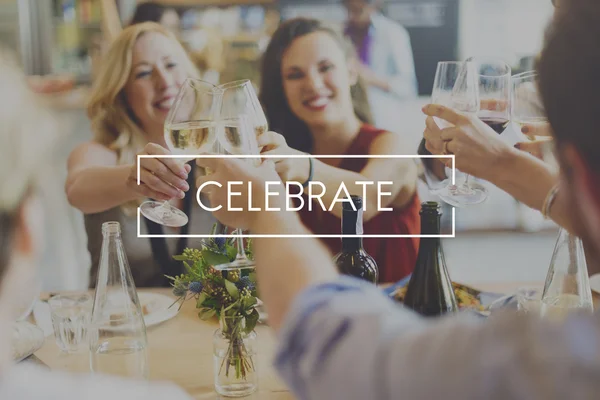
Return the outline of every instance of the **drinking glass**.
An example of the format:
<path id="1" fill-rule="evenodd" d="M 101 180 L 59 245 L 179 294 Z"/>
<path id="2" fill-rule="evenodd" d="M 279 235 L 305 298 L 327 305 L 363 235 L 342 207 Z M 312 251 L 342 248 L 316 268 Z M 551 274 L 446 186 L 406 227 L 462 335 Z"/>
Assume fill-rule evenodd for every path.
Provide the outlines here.
<path id="1" fill-rule="evenodd" d="M 220 154 L 256 155 L 260 154 L 256 138 L 268 130 L 267 119 L 250 80 L 244 79 L 223 84 L 217 87 L 223 91 L 220 112 L 220 117 L 218 141 L 218 149 Z M 250 268 L 254 267 L 254 262 L 247 258 L 244 250 L 243 239 L 239 236 L 236 240 L 238 251 L 236 260 L 231 263 L 214 266 L 218 269 L 227 269 Z M 257 163 L 261 161 L 257 159 L 245 159 L 251 163 Z M 241 230 L 237 229 L 233 232 L 238 235 L 242 234 Z"/>
<path id="2" fill-rule="evenodd" d="M 61 351 L 68 353 L 75 353 L 86 344 L 87 334 L 87 330 L 90 319 L 92 306 L 91 296 L 84 294 L 65 294 L 63 295 L 55 295 L 48 300 L 55 337 L 56 342 Z"/>
<path id="3" fill-rule="evenodd" d="M 167 116 L 164 127 L 164 137 L 168 149 L 175 155 L 196 155 L 211 149 L 216 139 L 215 130 L 222 98 L 222 90 L 210 83 L 195 79 L 188 78 L 181 87 L 172 107 Z M 189 219 L 185 213 L 173 206 L 168 202 L 146 201 L 141 206 L 141 213 L 147 218 L 159 224 L 171 227 L 180 227 L 186 225 Z M 185 164 L 194 158 L 193 157 L 182 160 Z"/>
<path id="4" fill-rule="evenodd" d="M 212 148 L 217 154 L 230 155 L 254 155 L 258 156 L 260 154 L 256 138 L 255 129 L 250 119 L 246 115 L 240 114 L 234 117 L 221 118 L 217 125 L 217 146 Z M 237 255 L 234 261 L 228 263 L 213 265 L 216 270 L 233 270 L 251 268 L 255 266 L 255 262 L 248 258 L 245 252 L 241 229 L 237 229 L 233 232 L 239 236 L 235 238 L 237 247 Z M 258 166 L 261 160 L 258 157 L 242 159 L 250 165 Z"/>
<path id="5" fill-rule="evenodd" d="M 432 103 L 443 105 L 464 114 L 477 114 L 480 110 L 478 73 L 474 62 L 469 61 L 465 62 L 438 62 L 432 93 Z M 448 185 L 438 189 L 430 189 L 430 191 L 448 204 L 459 207 L 481 203 L 487 198 L 487 191 L 482 186 L 471 186 L 468 174 L 462 185 Z M 444 120 L 435 117 L 436 122 L 441 129 L 453 126 Z"/>
<path id="6" fill-rule="evenodd" d="M 475 59 L 478 68 L 480 108 L 478 115 L 479 119 L 492 128 L 496 133 L 500 134 L 504 132 L 510 120 L 511 82 L 511 67 L 502 61 L 496 60 L 481 60 Z"/>
<path id="7" fill-rule="evenodd" d="M 268 123 L 262 107 L 259 101 L 251 81 L 246 79 L 227 83 L 218 86 L 223 92 L 223 97 L 221 111 L 221 118 L 230 118 L 239 115 L 246 115 L 257 137 L 268 130 Z"/>
<path id="8" fill-rule="evenodd" d="M 547 119 L 537 86 L 538 76 L 537 71 L 528 71 L 512 76 L 512 83 L 511 121 L 516 126 L 516 130 L 520 132 L 522 127 L 527 124 L 535 125 L 547 123 Z M 529 140 L 537 140 L 534 136 L 527 135 Z"/>
<path id="9" fill-rule="evenodd" d="M 512 76 L 511 120 L 517 131 L 521 133 L 521 129 L 524 125 L 539 126 L 549 126 L 548 121 L 538 88 L 538 81 L 539 77 L 537 71 L 528 71 Z M 541 155 L 544 161 L 558 167 L 557 159 L 554 154 L 554 145 L 551 137 L 544 135 L 539 136 L 534 134 L 532 135 L 524 135 L 528 140 L 533 141 L 543 142 L 541 148 Z"/>

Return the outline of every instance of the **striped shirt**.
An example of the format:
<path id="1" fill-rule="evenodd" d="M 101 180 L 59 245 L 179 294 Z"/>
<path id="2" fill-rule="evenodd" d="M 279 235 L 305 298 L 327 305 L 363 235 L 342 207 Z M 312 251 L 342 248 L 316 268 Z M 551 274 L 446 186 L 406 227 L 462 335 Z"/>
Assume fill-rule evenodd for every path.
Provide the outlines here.
<path id="1" fill-rule="evenodd" d="M 531 317 L 522 317 L 513 312 L 500 312 L 486 319 L 465 313 L 437 318 L 423 318 L 390 299 L 373 285 L 347 277 L 342 277 L 337 281 L 308 288 L 296 299 L 279 332 L 279 345 L 274 364 L 281 376 L 299 399 L 342 399 L 346 400 L 391 399 L 478 399 L 544 399 L 600 399 L 600 320 L 598 316 L 572 316 L 562 324 L 554 324 Z"/>

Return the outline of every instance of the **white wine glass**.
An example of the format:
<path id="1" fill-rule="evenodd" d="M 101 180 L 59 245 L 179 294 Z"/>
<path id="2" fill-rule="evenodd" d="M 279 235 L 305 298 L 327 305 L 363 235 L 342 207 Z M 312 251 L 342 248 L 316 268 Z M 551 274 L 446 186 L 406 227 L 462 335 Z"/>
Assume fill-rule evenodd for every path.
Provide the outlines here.
<path id="1" fill-rule="evenodd" d="M 528 71 L 512 76 L 512 83 L 511 119 L 517 131 L 521 132 L 521 128 L 525 125 L 536 125 L 547 124 L 547 119 L 538 89 L 537 83 L 538 79 L 538 75 L 536 71 Z M 534 136 L 526 135 L 529 140 L 537 140 Z"/>
<path id="2" fill-rule="evenodd" d="M 268 130 L 268 126 L 267 119 L 251 81 L 246 79 L 226 83 L 218 86 L 219 89 L 223 90 L 223 101 L 220 115 L 224 118 L 230 118 L 239 115 L 246 115 L 257 137 Z"/>
<path id="3" fill-rule="evenodd" d="M 219 114 L 222 98 L 222 90 L 210 83 L 196 79 L 188 78 L 182 85 L 168 114 L 164 126 L 164 137 L 167 148 L 175 155 L 191 155 L 189 159 L 182 159 L 182 163 L 187 163 L 197 155 L 212 148 L 216 139 L 216 124 Z M 160 202 L 156 201 L 146 201 L 140 205 L 141 213 L 148 219 L 162 225 L 170 227 L 180 227 L 186 225 L 189 220 L 186 214 L 177 208 L 172 206 L 169 201 Z"/>
<path id="4" fill-rule="evenodd" d="M 244 158 L 243 161 L 253 166 L 258 166 L 260 163 L 258 146 L 255 133 L 255 129 L 250 118 L 246 115 L 241 114 L 234 117 L 222 117 L 217 124 L 217 145 L 213 147 L 213 151 L 223 155 L 253 155 L 258 156 L 255 158 Z M 238 236 L 235 238 L 237 249 L 236 259 L 228 263 L 213 265 L 216 270 L 232 270 L 254 268 L 255 264 L 254 261 L 248 258 L 245 252 L 241 229 L 235 229 L 234 233 Z"/>
<path id="5" fill-rule="evenodd" d="M 470 61 L 458 62 L 438 62 L 432 93 L 432 103 L 442 105 L 464 114 L 477 115 L 480 109 L 479 90 L 479 78 L 475 62 Z M 430 191 L 448 204 L 459 207 L 481 203 L 487 199 L 487 191 L 481 185 L 474 185 L 470 182 L 469 175 L 466 175 L 464 183 L 460 185 L 446 185 L 438 189 L 430 189 Z M 436 124 L 442 129 L 453 125 L 444 120 L 435 117 Z"/>

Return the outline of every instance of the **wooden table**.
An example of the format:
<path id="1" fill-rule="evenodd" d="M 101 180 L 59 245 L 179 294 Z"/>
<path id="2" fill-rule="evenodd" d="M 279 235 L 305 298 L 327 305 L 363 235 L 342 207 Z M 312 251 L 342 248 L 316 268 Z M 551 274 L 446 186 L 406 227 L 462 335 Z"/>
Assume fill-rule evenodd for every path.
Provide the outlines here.
<path id="1" fill-rule="evenodd" d="M 213 333 L 219 327 L 216 321 L 206 322 L 198 319 L 194 301 L 187 301 L 177 316 L 159 325 L 148 328 L 148 351 L 151 380 L 165 380 L 174 382 L 196 399 L 214 399 L 219 398 L 214 389 L 213 376 L 212 341 Z M 281 400 L 294 398 L 271 366 L 275 350 L 275 335 L 268 326 L 258 325 L 256 329 L 257 334 L 258 356 L 259 392 L 248 398 Z M 89 372 L 89 360 L 87 351 L 80 354 L 61 354 L 52 335 L 47 337 L 43 347 L 34 354 L 50 368 L 75 372 Z M 521 286 L 532 286 L 527 283 L 518 283 L 488 284 L 473 285 L 481 290 L 503 293 L 508 293 Z M 169 289 L 157 289 L 152 291 L 173 297 Z M 533 286 L 540 286 L 537 281 Z"/>

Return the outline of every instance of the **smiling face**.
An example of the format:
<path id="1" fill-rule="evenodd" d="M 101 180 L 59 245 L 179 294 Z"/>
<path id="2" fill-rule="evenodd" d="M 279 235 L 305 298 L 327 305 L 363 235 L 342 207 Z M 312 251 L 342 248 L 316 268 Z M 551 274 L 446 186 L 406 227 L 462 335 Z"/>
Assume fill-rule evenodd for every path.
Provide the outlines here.
<path id="1" fill-rule="evenodd" d="M 281 65 L 284 92 L 290 108 L 295 115 L 309 126 L 322 126 L 330 124 L 337 124 L 354 116 L 350 87 L 356 83 L 357 75 L 353 69 L 349 68 L 343 49 L 330 34 L 323 32 L 314 32 L 298 38 L 294 41 L 284 53 Z"/>
<path id="2" fill-rule="evenodd" d="M 154 32 L 148 32 L 139 38 L 133 48 L 132 57 L 132 66 L 129 78 L 124 88 L 127 101 L 130 107 L 144 132 L 151 138 L 157 138 L 162 137 L 164 123 L 167 115 L 182 84 L 188 76 L 184 64 L 186 55 L 167 37 L 162 34 Z"/>

